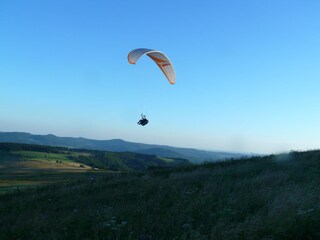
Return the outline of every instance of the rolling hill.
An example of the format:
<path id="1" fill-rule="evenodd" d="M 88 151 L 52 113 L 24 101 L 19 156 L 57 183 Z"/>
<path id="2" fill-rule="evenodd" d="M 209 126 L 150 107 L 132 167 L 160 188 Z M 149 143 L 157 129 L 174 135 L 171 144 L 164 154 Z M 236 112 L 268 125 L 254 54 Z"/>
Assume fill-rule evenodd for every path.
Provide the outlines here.
<path id="1" fill-rule="evenodd" d="M 166 167 L 191 164 L 188 160 L 177 158 L 163 158 L 152 155 L 128 152 L 116 152 L 96 150 L 78 149 L 62 147 L 54 147 L 50 146 L 29 144 L 13 143 L 0 143 L 0 153 L 5 154 L 6 158 L 0 155 L 0 166 L 3 161 L 7 161 L 8 157 L 22 162 L 31 161 L 35 162 L 40 161 L 48 167 L 52 163 L 56 164 L 61 163 L 68 166 L 73 166 L 85 168 L 104 170 L 121 171 L 144 171 L 151 167 Z M 2 167 L 7 166 L 2 164 Z"/>
<path id="2" fill-rule="evenodd" d="M 188 148 L 181 148 L 163 145 L 148 144 L 129 142 L 120 139 L 104 140 L 96 140 L 79 137 L 80 138 L 66 137 L 59 137 L 52 134 L 46 135 L 36 135 L 28 133 L 16 132 L 0 132 L 0 142 L 8 142 L 43 145 L 86 149 L 107 151 L 120 152 L 131 152 L 155 155 L 159 157 L 168 157 L 188 159 L 194 163 L 200 163 L 206 161 L 214 161 L 233 158 L 238 158 L 248 156 L 248 154 L 235 153 L 219 151 L 207 151 Z"/>

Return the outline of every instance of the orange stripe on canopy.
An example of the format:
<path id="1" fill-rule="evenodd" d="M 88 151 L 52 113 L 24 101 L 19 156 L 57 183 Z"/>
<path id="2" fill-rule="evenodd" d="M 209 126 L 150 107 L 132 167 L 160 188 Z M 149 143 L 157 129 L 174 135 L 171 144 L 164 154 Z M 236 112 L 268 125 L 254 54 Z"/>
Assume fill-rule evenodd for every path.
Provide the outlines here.
<path id="1" fill-rule="evenodd" d="M 174 84 L 176 80 L 176 76 L 175 71 L 171 62 L 165 54 L 159 51 L 155 50 L 142 48 L 138 48 L 131 51 L 128 55 L 128 60 L 130 64 L 134 64 L 138 61 L 140 57 L 144 55 L 148 55 L 158 66 L 171 84 Z"/>

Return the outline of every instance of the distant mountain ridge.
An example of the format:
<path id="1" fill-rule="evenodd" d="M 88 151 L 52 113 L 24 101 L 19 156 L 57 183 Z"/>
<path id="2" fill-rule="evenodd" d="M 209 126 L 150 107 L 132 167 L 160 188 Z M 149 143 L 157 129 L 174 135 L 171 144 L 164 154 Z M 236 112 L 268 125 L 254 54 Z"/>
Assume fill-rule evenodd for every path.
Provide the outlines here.
<path id="1" fill-rule="evenodd" d="M 214 161 L 232 158 L 238 158 L 248 156 L 247 154 L 213 151 L 207 151 L 188 148 L 181 148 L 163 145 L 149 144 L 128 142 L 121 139 L 103 140 L 96 140 L 79 137 L 80 138 L 68 137 L 59 137 L 52 134 L 44 135 L 37 135 L 21 132 L 0 132 L 0 142 L 7 142 L 31 144 L 76 148 L 107 151 L 122 152 L 131 152 L 154 155 L 161 157 L 170 157 L 187 159 L 195 163 L 200 163 L 204 161 Z"/>

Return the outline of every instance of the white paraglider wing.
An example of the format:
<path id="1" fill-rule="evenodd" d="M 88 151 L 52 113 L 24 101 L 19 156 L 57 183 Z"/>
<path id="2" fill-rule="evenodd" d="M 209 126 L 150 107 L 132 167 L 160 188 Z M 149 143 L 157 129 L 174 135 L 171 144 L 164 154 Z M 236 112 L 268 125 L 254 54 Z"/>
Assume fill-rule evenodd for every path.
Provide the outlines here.
<path id="1" fill-rule="evenodd" d="M 168 80 L 171 84 L 175 84 L 176 80 L 176 75 L 173 66 L 171 62 L 165 54 L 159 51 L 150 49 L 140 48 L 139 49 L 135 49 L 131 51 L 128 55 L 128 59 L 129 63 L 133 64 L 137 64 L 136 63 L 140 57 L 146 54 L 147 55 L 155 62 L 162 71 Z"/>

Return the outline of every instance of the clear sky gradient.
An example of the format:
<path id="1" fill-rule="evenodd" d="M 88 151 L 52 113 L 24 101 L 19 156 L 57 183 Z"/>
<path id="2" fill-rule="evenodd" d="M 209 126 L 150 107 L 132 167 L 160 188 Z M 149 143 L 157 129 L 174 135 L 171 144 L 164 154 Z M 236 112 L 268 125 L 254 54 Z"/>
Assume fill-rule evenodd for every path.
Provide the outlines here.
<path id="1" fill-rule="evenodd" d="M 320 0 L 248 0 L 160 1 L 140 0 L 105 1 L 58 0 L 52 1 L 32 0 L 24 1 L 1 0 L 0 5 L 0 131 L 21 131 L 36 134 L 48 134 L 99 139 L 110 139 L 119 138 L 129 141 L 216 150 L 261 153 L 276 153 L 281 151 L 314 149 L 320 146 Z M 127 60 L 128 51 L 139 47 L 156 49 L 165 52 L 173 63 L 176 71 L 177 81 L 175 85 L 170 85 L 160 70 L 148 57 L 144 57 L 135 65 L 130 65 Z M 142 112 L 146 114 L 150 122 L 146 127 L 136 125 Z"/>

